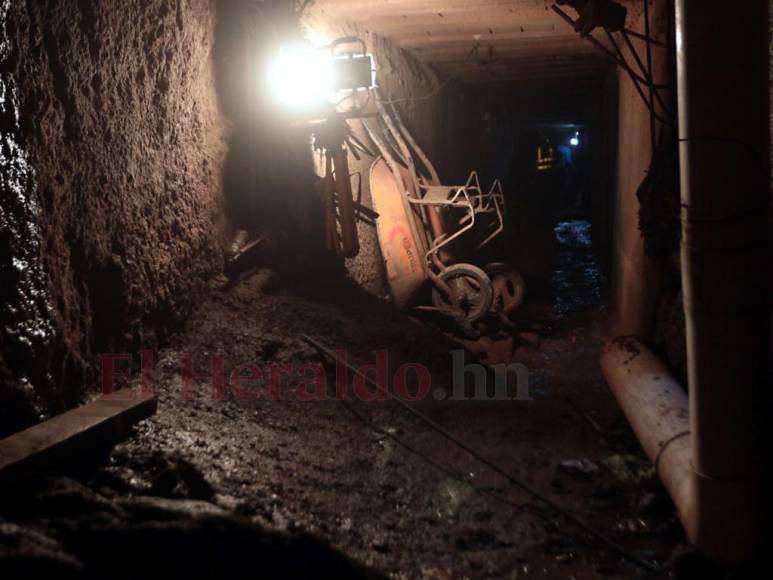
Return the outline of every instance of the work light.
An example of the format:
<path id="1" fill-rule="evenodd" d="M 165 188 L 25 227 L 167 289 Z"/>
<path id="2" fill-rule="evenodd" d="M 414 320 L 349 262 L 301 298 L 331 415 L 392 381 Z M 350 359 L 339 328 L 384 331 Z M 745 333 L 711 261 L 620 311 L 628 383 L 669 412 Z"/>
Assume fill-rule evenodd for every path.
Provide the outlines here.
<path id="1" fill-rule="evenodd" d="M 298 43 L 282 47 L 269 69 L 268 80 L 270 91 L 275 99 L 291 110 L 300 110 L 318 107 L 331 100 L 334 90 L 334 82 L 332 60 L 328 52 L 306 44 Z"/>
<path id="2" fill-rule="evenodd" d="M 282 47 L 269 67 L 268 76 L 268 84 L 272 96 L 284 106 L 292 111 L 304 111 L 317 109 L 335 104 L 338 94 L 343 91 L 352 91 L 373 86 L 373 62 L 371 56 L 367 54 L 365 46 L 359 38 L 340 38 L 326 47 L 316 47 L 308 43 L 296 43 Z"/>

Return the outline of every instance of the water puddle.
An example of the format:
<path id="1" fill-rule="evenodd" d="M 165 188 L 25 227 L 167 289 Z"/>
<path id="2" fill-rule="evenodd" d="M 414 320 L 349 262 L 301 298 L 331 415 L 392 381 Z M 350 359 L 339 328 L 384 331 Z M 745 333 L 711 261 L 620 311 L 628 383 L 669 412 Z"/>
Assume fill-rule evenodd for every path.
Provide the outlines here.
<path id="1" fill-rule="evenodd" d="M 551 290 L 553 298 L 553 314 L 555 318 L 561 320 L 580 314 L 603 304 L 604 278 L 599 258 L 592 251 L 591 222 L 582 220 L 559 223 L 554 229 L 555 236 L 559 246 L 555 257 L 554 270 L 551 280 Z"/>

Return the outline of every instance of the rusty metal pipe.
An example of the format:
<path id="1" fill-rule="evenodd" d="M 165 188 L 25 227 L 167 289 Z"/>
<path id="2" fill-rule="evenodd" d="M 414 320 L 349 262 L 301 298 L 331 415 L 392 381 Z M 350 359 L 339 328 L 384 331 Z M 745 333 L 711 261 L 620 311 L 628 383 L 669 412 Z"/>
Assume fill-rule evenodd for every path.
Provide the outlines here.
<path id="1" fill-rule="evenodd" d="M 326 170 L 324 182 L 325 233 L 326 243 L 327 249 L 340 255 L 342 251 L 341 246 L 341 242 L 338 234 L 336 214 L 335 195 L 335 180 L 333 174 L 333 153 L 327 152 L 325 157 L 326 161 Z"/>
<path id="2" fill-rule="evenodd" d="M 347 150 L 343 147 L 334 153 L 333 160 L 335 172 L 335 189 L 337 193 L 338 219 L 340 223 L 341 235 L 341 251 L 343 256 L 348 258 L 355 257 L 359 252 L 359 237 L 353 197 L 351 186 Z"/>

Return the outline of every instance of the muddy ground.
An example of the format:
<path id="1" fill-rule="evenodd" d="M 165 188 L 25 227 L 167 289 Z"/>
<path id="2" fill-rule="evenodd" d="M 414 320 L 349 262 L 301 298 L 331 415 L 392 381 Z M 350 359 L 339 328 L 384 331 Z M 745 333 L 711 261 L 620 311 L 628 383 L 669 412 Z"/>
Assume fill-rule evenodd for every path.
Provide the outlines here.
<path id="1" fill-rule="evenodd" d="M 309 268 L 296 273 L 260 270 L 233 286 L 213 279 L 211 292 L 167 350 L 157 353 L 154 385 L 160 401 L 157 415 L 139 425 L 133 438 L 117 446 L 103 463 L 32 486 L 0 506 L 0 563 L 50 566 L 59 571 L 133 577 L 135 572 L 217 570 L 219 576 L 302 576 L 382 574 L 400 578 L 647 578 L 643 570 L 487 469 L 389 401 L 300 401 L 294 396 L 297 380 L 285 380 L 282 400 L 269 400 L 267 387 L 250 387 L 260 400 L 239 400 L 230 389 L 220 401 L 206 378 L 185 397 L 181 382 L 182 353 L 193 353 L 197 370 L 205 371 L 214 353 L 223 353 L 226 372 L 247 361 L 265 370 L 272 364 L 324 363 L 333 377 L 328 361 L 301 338 L 305 333 L 331 347 L 346 349 L 351 363 L 375 362 L 375 351 L 386 349 L 392 370 L 407 362 L 424 364 L 433 375 L 429 398 L 411 405 L 559 505 L 581 517 L 633 553 L 667 566 L 685 541 L 672 508 L 603 381 L 596 361 L 605 337 L 605 310 L 599 265 L 583 239 L 558 235 L 553 281 L 554 296 L 533 297 L 515 319 L 517 330 L 467 347 L 481 356 L 522 363 L 529 369 L 528 400 L 494 401 L 436 400 L 452 386 L 451 353 L 461 345 L 429 323 L 399 315 L 343 278 L 321 277 Z"/>

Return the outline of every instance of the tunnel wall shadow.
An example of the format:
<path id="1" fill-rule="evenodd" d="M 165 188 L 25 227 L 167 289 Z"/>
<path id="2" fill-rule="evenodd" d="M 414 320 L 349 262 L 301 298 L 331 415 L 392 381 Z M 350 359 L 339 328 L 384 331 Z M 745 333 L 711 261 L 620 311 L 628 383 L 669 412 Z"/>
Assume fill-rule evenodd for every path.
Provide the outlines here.
<path id="1" fill-rule="evenodd" d="M 294 12 L 292 2 L 270 1 L 258 4 L 245 0 L 218 2 L 214 55 L 217 92 L 221 110 L 229 122 L 227 159 L 225 165 L 223 188 L 226 212 L 231 228 L 271 232 L 277 242 L 274 248 L 282 256 L 297 256 L 300 247 L 319 248 L 323 243 L 321 200 L 315 189 L 316 176 L 311 154 L 309 128 L 292 124 L 292 120 L 268 91 L 264 73 L 272 57 L 282 44 L 299 38 L 298 14 Z"/>

